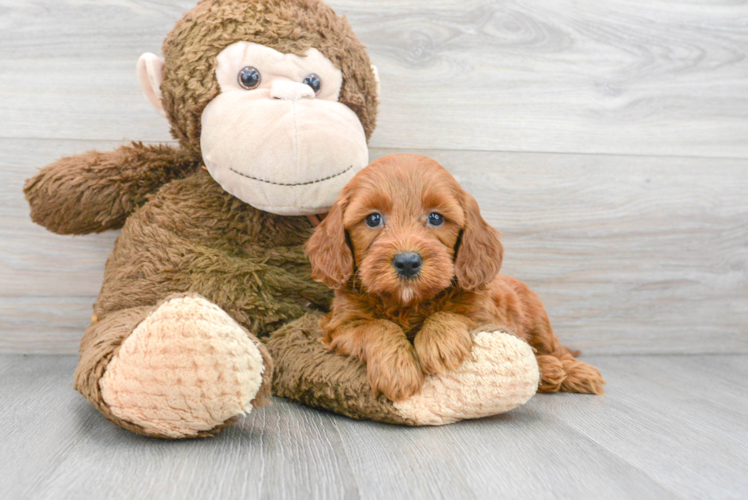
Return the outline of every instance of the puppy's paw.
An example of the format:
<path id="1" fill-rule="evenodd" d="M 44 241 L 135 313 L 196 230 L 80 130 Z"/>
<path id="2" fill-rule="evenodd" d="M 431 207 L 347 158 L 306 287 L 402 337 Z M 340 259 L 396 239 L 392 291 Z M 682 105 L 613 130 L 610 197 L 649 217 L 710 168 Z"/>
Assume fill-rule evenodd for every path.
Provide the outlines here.
<path id="1" fill-rule="evenodd" d="M 463 322 L 451 319 L 447 317 L 436 318 L 432 316 L 424 325 L 413 341 L 423 372 L 430 374 L 442 374 L 452 370 L 456 370 L 465 360 L 469 358 L 473 342 L 467 327 Z"/>
<path id="2" fill-rule="evenodd" d="M 539 385 L 538 392 L 543 393 L 551 393 L 560 392 L 562 383 L 568 376 L 560 359 L 551 355 L 537 355 L 536 359 L 540 370 L 541 378 Z"/>
<path id="3" fill-rule="evenodd" d="M 604 391 L 603 386 L 605 382 L 597 368 L 582 361 L 574 359 L 565 359 L 561 361 L 567 376 L 561 385 L 561 390 L 565 392 L 572 392 L 586 394 L 603 395 Z"/>
<path id="4" fill-rule="evenodd" d="M 424 375 L 414 350 L 406 341 L 405 345 L 372 359 L 367 360 L 367 374 L 368 380 L 375 393 L 382 393 L 392 401 L 400 401 L 408 398 L 418 393 L 423 385 L 424 381 Z"/>
<path id="5" fill-rule="evenodd" d="M 560 359 L 552 355 L 538 355 L 537 360 L 541 375 L 541 380 L 538 391 L 542 393 L 565 392 L 600 395 L 604 394 L 603 386 L 605 382 L 597 368 L 584 362 L 571 357 Z"/>

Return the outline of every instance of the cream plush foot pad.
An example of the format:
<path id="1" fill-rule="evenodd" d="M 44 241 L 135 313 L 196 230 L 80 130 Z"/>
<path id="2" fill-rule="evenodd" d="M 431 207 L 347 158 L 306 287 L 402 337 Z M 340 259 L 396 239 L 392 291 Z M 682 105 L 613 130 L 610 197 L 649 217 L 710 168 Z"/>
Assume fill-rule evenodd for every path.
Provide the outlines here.
<path id="1" fill-rule="evenodd" d="M 100 383 L 102 397 L 115 416 L 143 427 L 148 432 L 174 438 L 194 436 L 199 432 L 211 430 L 233 417 L 251 410 L 251 402 L 262 385 L 262 374 L 265 368 L 258 348 L 239 325 L 222 309 L 203 298 L 196 296 L 182 296 L 164 302 L 139 324 L 123 344 L 117 355 L 112 358 Z"/>
<path id="2" fill-rule="evenodd" d="M 512 335 L 498 331 L 475 333 L 472 358 L 466 361 L 456 370 L 443 375 L 427 376 L 421 392 L 412 398 L 394 404 L 395 409 L 403 418 L 414 421 L 419 425 L 442 425 L 465 419 L 483 417 L 503 413 L 527 402 L 537 391 L 539 380 L 539 370 L 533 350 L 527 343 Z"/>

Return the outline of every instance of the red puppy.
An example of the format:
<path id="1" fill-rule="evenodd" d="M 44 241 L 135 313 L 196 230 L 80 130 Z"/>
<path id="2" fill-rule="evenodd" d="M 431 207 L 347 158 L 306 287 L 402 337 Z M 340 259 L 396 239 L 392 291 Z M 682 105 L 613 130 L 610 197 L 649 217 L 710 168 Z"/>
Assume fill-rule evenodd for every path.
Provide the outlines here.
<path id="1" fill-rule="evenodd" d="M 331 311 L 321 323 L 326 334 L 322 341 L 326 347 L 340 354 L 356 357 L 366 363 L 368 379 L 374 389 L 396 402 L 420 391 L 426 373 L 440 373 L 457 368 L 470 354 L 472 343 L 471 330 L 484 325 L 501 326 L 525 340 L 535 349 L 541 372 L 540 393 L 561 391 L 602 394 L 604 381 L 597 369 L 574 358 L 575 354 L 561 344 L 553 331 L 541 301 L 525 284 L 513 278 L 499 275 L 503 251 L 498 232 L 483 220 L 476 202 L 442 166 L 424 156 L 399 154 L 386 156 L 372 163 L 356 175 L 345 187 L 328 215 L 317 229 L 306 247 L 313 270 L 313 278 L 336 290 Z"/>

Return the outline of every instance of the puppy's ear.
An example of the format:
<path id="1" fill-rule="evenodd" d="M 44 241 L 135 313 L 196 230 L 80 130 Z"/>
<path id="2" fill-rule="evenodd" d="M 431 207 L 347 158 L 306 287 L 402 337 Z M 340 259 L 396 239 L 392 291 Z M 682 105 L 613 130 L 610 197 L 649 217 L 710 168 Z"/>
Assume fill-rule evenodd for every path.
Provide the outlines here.
<path id="1" fill-rule="evenodd" d="M 352 253 L 347 243 L 343 221 L 343 215 L 347 200 L 342 198 L 335 202 L 329 213 L 317 228 L 305 245 L 305 250 L 312 266 L 312 278 L 316 281 L 321 282 L 331 288 L 339 288 L 345 285 L 352 274 L 354 269 L 354 262 Z"/>
<path id="2" fill-rule="evenodd" d="M 468 290 L 473 290 L 492 281 L 499 272 L 503 258 L 503 247 L 499 239 L 499 232 L 485 221 L 480 214 L 479 207 L 474 197 L 463 191 L 463 208 L 465 215 L 465 225 L 462 231 L 455 261 L 455 273 L 459 287 Z"/>

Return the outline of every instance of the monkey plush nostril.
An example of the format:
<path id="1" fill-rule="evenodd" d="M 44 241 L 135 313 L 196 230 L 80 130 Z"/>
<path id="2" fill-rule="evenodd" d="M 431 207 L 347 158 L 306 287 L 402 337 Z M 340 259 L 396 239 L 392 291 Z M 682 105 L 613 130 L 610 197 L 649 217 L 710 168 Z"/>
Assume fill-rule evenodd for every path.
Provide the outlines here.
<path id="1" fill-rule="evenodd" d="M 399 276 L 407 278 L 419 275 L 422 264 L 422 259 L 419 253 L 413 252 L 401 252 L 394 257 L 393 262 L 393 266 Z"/>

